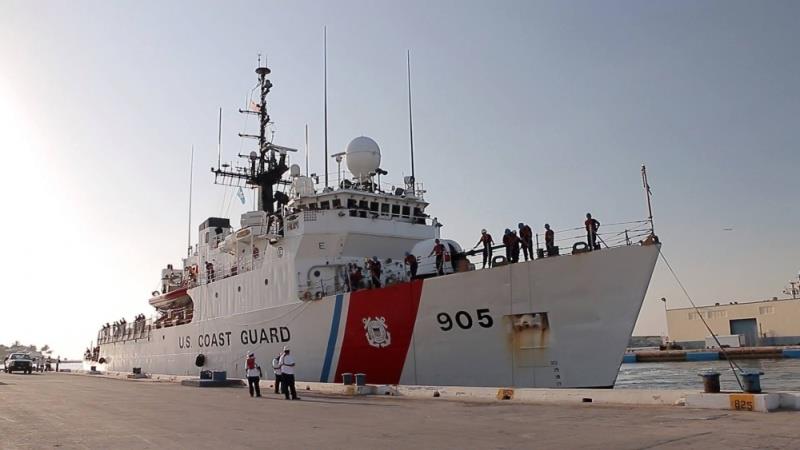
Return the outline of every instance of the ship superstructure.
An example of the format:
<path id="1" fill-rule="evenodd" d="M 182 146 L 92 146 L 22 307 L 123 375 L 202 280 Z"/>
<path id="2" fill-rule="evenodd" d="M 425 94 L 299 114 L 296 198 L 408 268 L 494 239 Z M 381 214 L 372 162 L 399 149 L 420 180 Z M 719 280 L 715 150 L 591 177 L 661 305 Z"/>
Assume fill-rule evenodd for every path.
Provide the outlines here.
<path id="1" fill-rule="evenodd" d="M 607 387 L 613 384 L 655 264 L 659 245 L 651 229 L 634 237 L 626 232 L 623 245 L 594 252 L 577 245 L 573 255 L 543 255 L 530 262 L 510 264 L 500 255 L 492 268 L 476 270 L 459 244 L 440 237 L 441 225 L 427 214 L 423 188 L 412 175 L 396 186 L 382 184 L 381 152 L 377 142 L 363 135 L 352 140 L 336 162 L 346 161 L 350 177 L 339 178 L 334 186 L 319 186 L 316 179 L 287 161 L 293 149 L 273 144 L 266 136 L 269 119 L 266 100 L 271 86 L 268 67 L 257 68 L 261 101 L 240 112 L 259 117 L 259 134 L 250 136 L 258 142 L 258 150 L 242 156 L 246 163 L 236 166 L 219 164 L 212 170 L 218 183 L 258 189 L 258 209 L 242 215 L 238 230 L 225 218 L 210 217 L 200 225 L 198 239 L 179 269 L 170 265 L 162 270 L 161 287 L 150 300 L 158 317 L 104 326 L 98 334 L 99 347 L 92 356 L 112 370 L 129 371 L 136 366 L 149 373 L 189 375 L 208 368 L 228 371 L 230 376 L 243 376 L 244 354 L 254 350 L 263 360 L 276 355 L 284 345 L 291 345 L 298 361 L 296 376 L 301 380 L 339 381 L 342 373 L 365 373 L 369 382 L 484 386 Z M 433 252 L 435 238 L 445 246 L 442 274 L 438 275 Z M 404 259 L 410 253 L 420 262 L 416 277 L 412 277 Z"/>

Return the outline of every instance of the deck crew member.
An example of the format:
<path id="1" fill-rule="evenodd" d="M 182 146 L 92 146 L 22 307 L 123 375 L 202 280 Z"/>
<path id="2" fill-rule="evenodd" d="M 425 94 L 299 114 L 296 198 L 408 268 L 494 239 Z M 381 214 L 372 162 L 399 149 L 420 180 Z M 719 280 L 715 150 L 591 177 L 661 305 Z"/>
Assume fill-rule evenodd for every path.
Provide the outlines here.
<path id="1" fill-rule="evenodd" d="M 521 241 L 522 248 L 525 261 L 529 261 L 529 253 L 532 261 L 534 259 L 533 246 L 533 233 L 531 228 L 528 224 L 520 223 L 518 225 L 519 233 L 519 237 Z"/>
<path id="2" fill-rule="evenodd" d="M 275 376 L 274 391 L 275 394 L 279 394 L 281 392 L 280 387 L 282 378 L 281 363 L 280 359 L 281 359 L 282 354 L 277 354 L 272 360 L 272 365 L 274 376 Z"/>
<path id="3" fill-rule="evenodd" d="M 506 258 L 509 263 L 515 263 L 518 261 L 519 253 L 520 240 L 515 231 L 511 231 L 510 229 L 506 229 L 503 239 L 503 243 L 506 248 Z"/>
<path id="4" fill-rule="evenodd" d="M 372 288 L 381 288 L 381 280 L 382 268 L 377 256 L 373 256 L 372 260 L 368 260 L 368 267 L 370 272 L 371 278 Z"/>
<path id="5" fill-rule="evenodd" d="M 490 268 L 491 267 L 492 247 L 494 243 L 492 236 L 488 233 L 486 229 L 481 229 L 481 236 L 477 244 L 472 248 L 474 249 L 482 244 L 483 246 L 482 257 L 483 255 L 482 263 L 482 267 L 486 268 L 488 262 Z"/>
<path id="6" fill-rule="evenodd" d="M 511 262 L 512 258 L 511 239 L 511 229 L 505 229 L 503 237 L 502 242 L 505 248 L 505 254 L 507 262 Z"/>
<path id="7" fill-rule="evenodd" d="M 282 376 L 281 374 L 282 381 L 281 386 L 286 399 L 290 399 L 290 393 L 292 401 L 299 399 L 296 392 L 294 375 L 295 363 L 294 357 L 290 354 L 290 350 L 288 346 L 283 346 L 283 354 L 280 360 Z"/>
<path id="8" fill-rule="evenodd" d="M 519 260 L 520 251 L 520 247 L 521 241 L 518 235 L 516 230 L 512 230 L 511 234 L 512 252 L 512 262 L 517 263 Z"/>
<path id="9" fill-rule="evenodd" d="M 349 274 L 350 288 L 352 292 L 356 291 L 361 288 L 362 279 L 363 279 L 362 269 L 353 263 L 351 270 Z"/>
<path id="10" fill-rule="evenodd" d="M 436 267 L 437 275 L 444 275 L 444 270 L 443 270 L 445 247 L 441 243 L 439 239 L 435 239 L 435 244 L 429 256 L 436 255 L 435 263 Z"/>
<path id="11" fill-rule="evenodd" d="M 549 223 L 544 225 L 546 231 L 545 234 L 545 243 L 548 256 L 554 256 L 555 251 L 554 238 L 554 231 L 551 229 Z"/>
<path id="12" fill-rule="evenodd" d="M 591 213 L 586 213 L 585 227 L 587 234 L 587 241 L 590 251 L 597 249 L 597 232 L 601 223 L 592 217 Z"/>
<path id="13" fill-rule="evenodd" d="M 206 262 L 206 266 L 207 280 L 208 283 L 215 281 L 215 273 L 213 264 L 210 262 Z"/>
<path id="14" fill-rule="evenodd" d="M 261 397 L 259 382 L 262 375 L 261 369 L 258 365 L 254 353 L 250 352 L 246 360 L 246 375 L 248 383 L 249 391 L 251 397 Z"/>
<path id="15" fill-rule="evenodd" d="M 405 252 L 405 256 L 404 263 L 408 265 L 408 269 L 410 274 L 410 279 L 415 279 L 417 274 L 418 266 L 417 258 L 409 252 Z"/>

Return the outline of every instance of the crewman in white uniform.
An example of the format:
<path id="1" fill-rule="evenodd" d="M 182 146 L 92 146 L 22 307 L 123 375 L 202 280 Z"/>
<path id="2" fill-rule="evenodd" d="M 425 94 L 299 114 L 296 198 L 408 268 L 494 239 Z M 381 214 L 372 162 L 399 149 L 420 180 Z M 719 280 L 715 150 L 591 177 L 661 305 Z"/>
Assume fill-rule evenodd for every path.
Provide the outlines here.
<path id="1" fill-rule="evenodd" d="M 272 363 L 273 370 L 275 377 L 274 390 L 275 394 L 281 393 L 280 387 L 282 378 L 281 363 L 281 358 L 284 353 L 280 353 L 273 358 Z"/>
<path id="2" fill-rule="evenodd" d="M 295 365 L 295 358 L 290 354 L 290 350 L 288 346 L 283 346 L 283 354 L 280 359 L 281 373 L 281 387 L 286 399 L 290 399 L 290 392 L 292 400 L 298 400 L 299 398 L 296 393 L 294 373 Z"/>

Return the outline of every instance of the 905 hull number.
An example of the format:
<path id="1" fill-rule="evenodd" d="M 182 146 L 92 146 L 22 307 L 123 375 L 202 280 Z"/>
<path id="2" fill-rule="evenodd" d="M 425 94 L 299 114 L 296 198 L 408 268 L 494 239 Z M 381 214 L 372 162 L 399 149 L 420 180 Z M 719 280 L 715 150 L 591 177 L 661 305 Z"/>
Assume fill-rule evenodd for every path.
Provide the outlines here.
<path id="1" fill-rule="evenodd" d="M 441 312 L 437 314 L 436 319 L 442 331 L 451 331 L 455 326 L 465 330 L 473 328 L 476 325 L 485 328 L 491 328 L 495 324 L 488 308 L 482 308 L 475 311 L 475 319 L 473 319 L 473 314 L 468 311 L 462 310 L 455 312 L 452 316 L 446 312 Z"/>

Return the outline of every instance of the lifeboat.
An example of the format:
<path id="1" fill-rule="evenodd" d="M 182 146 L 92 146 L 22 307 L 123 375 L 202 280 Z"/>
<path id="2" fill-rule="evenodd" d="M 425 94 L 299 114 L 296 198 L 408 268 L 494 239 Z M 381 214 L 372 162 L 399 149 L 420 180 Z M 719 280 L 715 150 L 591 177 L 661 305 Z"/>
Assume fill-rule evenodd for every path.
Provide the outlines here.
<path id="1" fill-rule="evenodd" d="M 192 304 L 192 300 L 187 291 L 189 287 L 181 287 L 166 293 L 155 296 L 149 300 L 149 304 L 155 308 L 161 310 L 180 308 L 188 306 Z"/>

